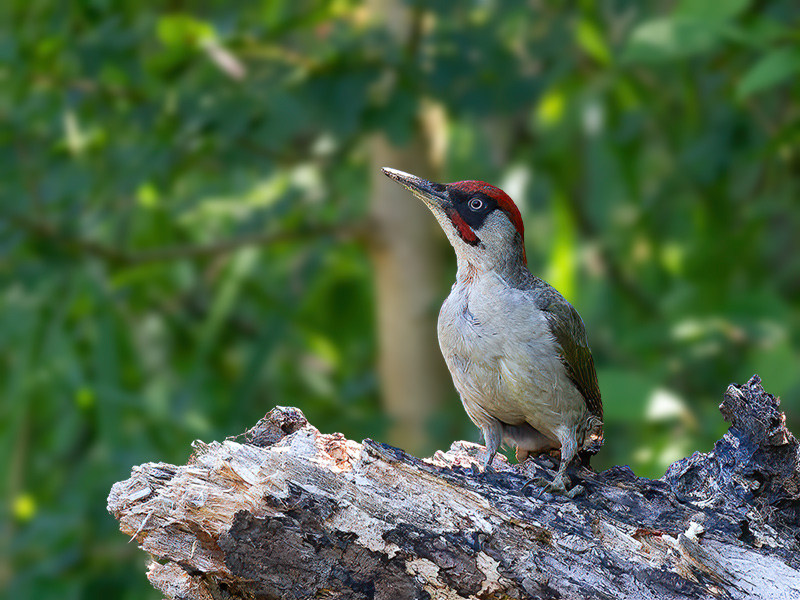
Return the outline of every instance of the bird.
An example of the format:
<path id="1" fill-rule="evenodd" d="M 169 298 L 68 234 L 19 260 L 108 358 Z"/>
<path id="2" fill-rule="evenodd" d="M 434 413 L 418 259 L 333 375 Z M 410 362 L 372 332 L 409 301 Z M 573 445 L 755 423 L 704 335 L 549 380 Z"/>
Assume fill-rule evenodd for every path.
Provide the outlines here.
<path id="1" fill-rule="evenodd" d="M 520 211 L 510 197 L 499 188 L 483 181 L 469 180 L 446 184 L 436 183 L 386 166 L 381 171 L 421 200 L 434 215 L 455 251 L 457 262 L 456 279 L 439 312 L 437 329 L 440 348 L 466 413 L 483 434 L 486 451 L 481 470 L 489 469 L 501 444 L 515 448 L 520 463 L 530 455 L 560 450 L 560 462 L 552 481 L 531 480 L 547 492 L 574 496 L 584 491 L 580 485 L 570 489 L 566 469 L 580 450 L 594 454 L 602 444 L 603 406 L 594 363 L 583 322 L 578 312 L 557 290 L 528 270 L 524 241 L 524 227 Z"/>

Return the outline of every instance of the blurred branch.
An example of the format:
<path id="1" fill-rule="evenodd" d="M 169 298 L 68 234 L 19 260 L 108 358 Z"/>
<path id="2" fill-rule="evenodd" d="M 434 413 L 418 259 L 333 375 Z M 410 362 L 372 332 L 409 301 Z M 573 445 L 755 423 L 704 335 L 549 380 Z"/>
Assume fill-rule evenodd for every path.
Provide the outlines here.
<path id="1" fill-rule="evenodd" d="M 308 56 L 291 48 L 277 44 L 270 44 L 263 42 L 258 43 L 250 42 L 239 49 L 239 54 L 245 58 L 270 62 L 278 62 L 306 69 L 313 69 L 317 67 L 320 62 L 316 59 Z"/>
<path id="2" fill-rule="evenodd" d="M 423 7 L 418 3 L 417 3 L 410 9 L 411 15 L 411 21 L 407 39 L 405 45 L 405 49 L 406 59 L 409 64 L 413 64 L 416 62 L 422 35 L 422 26 L 425 13 Z"/>
<path id="3" fill-rule="evenodd" d="M 265 233 L 244 234 L 230 239 L 204 244 L 188 244 L 134 252 L 122 249 L 93 240 L 80 237 L 62 230 L 51 222 L 32 218 L 26 215 L 4 215 L 9 221 L 22 228 L 34 237 L 48 240 L 81 253 L 121 265 L 134 265 L 188 259 L 197 259 L 213 257 L 225 254 L 250 246 L 262 246 L 325 236 L 333 236 L 337 238 L 369 242 L 370 228 L 366 220 L 344 223 L 308 225 L 296 230 Z"/>

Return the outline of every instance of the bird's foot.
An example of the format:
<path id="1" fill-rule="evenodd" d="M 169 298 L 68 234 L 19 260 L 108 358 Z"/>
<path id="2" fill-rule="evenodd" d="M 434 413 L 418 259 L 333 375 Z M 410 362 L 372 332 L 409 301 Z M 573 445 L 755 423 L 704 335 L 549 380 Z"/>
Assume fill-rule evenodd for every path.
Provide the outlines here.
<path id="1" fill-rule="evenodd" d="M 496 455 L 495 451 L 490 453 L 487 453 L 484 459 L 481 463 L 481 472 L 493 472 L 494 470 L 492 464 Z"/>
<path id="2" fill-rule="evenodd" d="M 585 491 L 582 485 L 577 485 L 571 488 L 566 487 L 571 483 L 565 474 L 556 474 L 552 482 L 540 477 L 531 479 L 523 485 L 523 490 L 530 485 L 534 485 L 541 488 L 537 498 L 543 493 L 549 493 L 555 495 L 563 495 L 572 499 L 581 494 Z"/>

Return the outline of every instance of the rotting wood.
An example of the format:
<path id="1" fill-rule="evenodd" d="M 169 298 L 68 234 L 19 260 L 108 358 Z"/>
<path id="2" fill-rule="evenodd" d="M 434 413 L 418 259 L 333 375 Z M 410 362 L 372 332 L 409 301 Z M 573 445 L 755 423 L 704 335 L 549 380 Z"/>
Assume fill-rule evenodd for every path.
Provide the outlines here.
<path id="1" fill-rule="evenodd" d="M 673 464 L 659 481 L 636 477 L 627 466 L 596 473 L 583 467 L 570 473 L 585 486 L 585 495 L 571 499 L 522 488 L 530 476 L 553 476 L 546 456 L 514 466 L 498 458 L 491 473 L 477 470 L 483 447 L 462 441 L 424 461 L 370 439 L 358 444 L 338 434 L 320 434 L 296 408 L 276 408 L 244 435 L 221 442 L 195 442 L 193 456 L 185 467 L 152 462 L 134 468 L 130 479 L 113 485 L 107 506 L 122 527 L 152 558 L 147 577 L 166 597 L 192 599 L 252 598 L 445 599 L 468 598 L 727 598 L 800 599 L 800 447 L 786 426 L 776 398 L 765 392 L 757 375 L 743 386 L 729 386 L 719 410 L 732 426 L 710 453 L 696 453 Z"/>

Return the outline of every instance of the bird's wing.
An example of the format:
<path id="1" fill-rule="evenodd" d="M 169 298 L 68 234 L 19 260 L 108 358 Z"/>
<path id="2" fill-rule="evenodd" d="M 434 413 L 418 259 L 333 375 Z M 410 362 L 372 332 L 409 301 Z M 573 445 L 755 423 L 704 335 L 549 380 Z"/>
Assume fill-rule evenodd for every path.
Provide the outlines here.
<path id="1" fill-rule="evenodd" d="M 602 420 L 603 416 L 602 401 L 593 359 L 585 331 L 584 323 L 575 308 L 556 292 L 548 295 L 546 299 L 540 297 L 540 307 L 543 311 L 553 335 L 560 348 L 560 356 L 565 366 L 568 375 L 584 398 L 589 412 Z"/>

